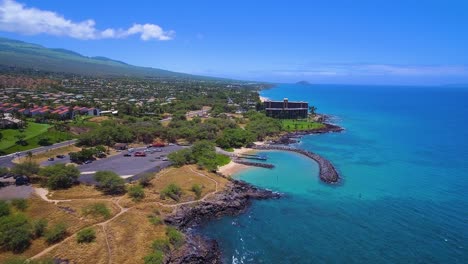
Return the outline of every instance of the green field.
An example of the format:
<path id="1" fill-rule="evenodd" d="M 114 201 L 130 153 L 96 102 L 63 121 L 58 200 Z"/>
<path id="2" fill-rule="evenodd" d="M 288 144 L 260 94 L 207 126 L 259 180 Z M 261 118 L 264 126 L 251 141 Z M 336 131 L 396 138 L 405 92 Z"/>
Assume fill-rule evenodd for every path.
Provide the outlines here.
<path id="1" fill-rule="evenodd" d="M 319 129 L 325 127 L 322 123 L 315 122 L 306 120 L 293 120 L 289 119 L 287 120 L 282 120 L 283 131 L 284 130 L 289 132 L 296 131 L 301 131 Z"/>
<path id="2" fill-rule="evenodd" d="M 42 136 L 49 138 L 51 143 L 55 143 L 63 141 L 72 139 L 72 135 L 70 133 L 66 132 L 57 131 L 47 124 L 41 124 L 32 122 L 28 122 L 28 126 L 24 130 L 25 140 L 28 144 L 24 146 L 16 145 L 17 138 L 14 136 L 21 134 L 20 129 L 2 129 L 1 132 L 3 134 L 3 138 L 0 142 L 0 152 L 7 154 L 39 147 L 41 146 L 37 143 Z"/>

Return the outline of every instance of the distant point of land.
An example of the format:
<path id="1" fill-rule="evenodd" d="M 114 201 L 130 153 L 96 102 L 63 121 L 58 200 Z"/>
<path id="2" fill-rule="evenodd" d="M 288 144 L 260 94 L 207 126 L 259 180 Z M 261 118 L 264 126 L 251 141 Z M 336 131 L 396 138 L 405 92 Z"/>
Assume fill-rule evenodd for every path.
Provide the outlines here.
<path id="1" fill-rule="evenodd" d="M 302 85 L 310 85 L 312 84 L 307 81 L 303 81 L 305 80 L 301 81 L 300 81 L 295 84 Z"/>

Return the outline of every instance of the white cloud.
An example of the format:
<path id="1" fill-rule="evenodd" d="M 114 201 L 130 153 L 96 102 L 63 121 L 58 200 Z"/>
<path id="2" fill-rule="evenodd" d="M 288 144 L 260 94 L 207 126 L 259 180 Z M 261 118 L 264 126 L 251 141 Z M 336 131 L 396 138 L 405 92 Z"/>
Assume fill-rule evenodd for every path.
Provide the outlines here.
<path id="1" fill-rule="evenodd" d="M 154 24 L 135 24 L 131 27 L 127 29 L 117 29 L 109 28 L 101 31 L 96 29 L 94 20 L 90 19 L 79 22 L 75 22 L 65 18 L 61 15 L 54 12 L 27 7 L 24 4 L 18 3 L 13 0 L 4 0 L 0 2 L 0 30 L 5 31 L 31 35 L 42 34 L 46 34 L 58 36 L 66 36 L 78 39 L 82 39 L 86 40 L 91 39 L 120 38 L 124 38 L 133 35 L 139 35 L 141 39 L 145 41 L 150 40 L 170 40 L 174 37 L 175 33 L 173 30 L 165 31 L 159 26 Z"/>

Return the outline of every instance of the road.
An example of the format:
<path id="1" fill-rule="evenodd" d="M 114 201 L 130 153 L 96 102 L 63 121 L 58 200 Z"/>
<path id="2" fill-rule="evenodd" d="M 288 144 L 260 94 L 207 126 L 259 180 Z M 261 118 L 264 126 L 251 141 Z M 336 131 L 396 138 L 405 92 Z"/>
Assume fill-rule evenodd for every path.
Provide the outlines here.
<path id="1" fill-rule="evenodd" d="M 12 161 L 17 155 L 21 156 L 25 156 L 29 152 L 33 153 L 34 154 L 44 152 L 52 149 L 59 148 L 65 146 L 71 145 L 76 143 L 76 138 L 75 140 L 71 140 L 58 143 L 48 146 L 41 147 L 20 152 L 3 156 L 0 157 L 0 167 L 8 167 L 10 168 L 14 166 L 14 164 Z"/>

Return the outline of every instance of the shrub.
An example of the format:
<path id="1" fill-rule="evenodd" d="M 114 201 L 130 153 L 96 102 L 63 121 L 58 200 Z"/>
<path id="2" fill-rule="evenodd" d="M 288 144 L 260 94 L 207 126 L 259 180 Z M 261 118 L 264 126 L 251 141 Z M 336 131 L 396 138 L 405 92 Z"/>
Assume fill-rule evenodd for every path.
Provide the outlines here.
<path id="1" fill-rule="evenodd" d="M 158 251 L 160 251 L 166 253 L 170 250 L 170 243 L 168 239 L 157 239 L 153 241 L 152 246 L 153 250 Z"/>
<path id="2" fill-rule="evenodd" d="M 177 201 L 179 201 L 182 193 L 182 188 L 177 185 L 173 183 L 171 183 L 162 190 L 161 194 L 161 198 L 164 199 L 165 199 L 166 196 L 168 196 L 174 200 Z"/>
<path id="3" fill-rule="evenodd" d="M 45 240 L 50 244 L 56 243 L 64 239 L 67 233 L 67 228 L 65 224 L 63 223 L 59 223 L 57 224 L 45 233 Z"/>
<path id="4" fill-rule="evenodd" d="M 100 184 L 100 188 L 105 192 L 109 194 L 120 194 L 125 192 L 125 180 L 115 173 L 110 171 L 99 171 L 95 173 L 94 179 Z"/>
<path id="5" fill-rule="evenodd" d="M 40 175 L 46 177 L 47 177 L 47 186 L 51 189 L 55 190 L 56 189 L 65 189 L 71 187 L 77 180 L 81 172 L 75 166 L 71 165 L 59 164 L 54 165 L 45 167 L 40 170 Z"/>
<path id="6" fill-rule="evenodd" d="M 40 168 L 38 164 L 34 162 L 30 161 L 26 161 L 15 165 L 11 170 L 12 173 L 19 176 L 31 176 L 37 174 L 40 170 Z"/>
<path id="7" fill-rule="evenodd" d="M 170 244 L 177 248 L 183 245 L 185 239 L 184 238 L 183 234 L 175 228 L 173 227 L 168 226 L 166 229 L 166 234 L 168 237 Z"/>
<path id="8" fill-rule="evenodd" d="M 144 257 L 144 263 L 147 264 L 162 264 L 164 260 L 164 256 L 163 252 L 159 251 L 156 251 Z"/>
<path id="9" fill-rule="evenodd" d="M 195 194 L 197 199 L 200 199 L 202 192 L 202 187 L 198 184 L 193 184 L 191 189 L 193 193 L 194 192 Z"/>
<path id="10" fill-rule="evenodd" d="M 47 220 L 45 219 L 41 219 L 34 221 L 32 224 L 32 232 L 35 238 L 37 238 L 43 236 L 48 224 Z"/>
<path id="11" fill-rule="evenodd" d="M 139 180 L 139 184 L 143 187 L 147 187 L 151 185 L 151 181 L 154 177 L 154 174 L 150 173 L 145 173 Z"/>
<path id="12" fill-rule="evenodd" d="M 128 188 L 128 193 L 131 198 L 135 201 L 141 201 L 145 196 L 145 194 L 142 186 L 140 185 L 135 185 Z"/>
<path id="13" fill-rule="evenodd" d="M 92 228 L 85 228 L 77 233 L 77 242 L 80 243 L 89 243 L 94 241 L 96 237 L 95 230 Z"/>
<path id="14" fill-rule="evenodd" d="M 30 241 L 32 236 L 31 229 L 30 225 L 26 217 L 22 214 L 17 214 L 13 215 L 8 215 L 0 218 L 0 248 L 4 250 L 10 250 L 16 253 L 20 253 L 27 249 L 30 245 Z"/>
<path id="15" fill-rule="evenodd" d="M 106 220 L 107 219 L 111 216 L 111 213 L 107 206 L 103 203 L 94 203 L 83 208 L 82 210 L 82 214 L 86 216 L 91 215 L 95 217 L 103 216 Z"/>
<path id="16" fill-rule="evenodd" d="M 159 216 L 151 215 L 149 216 L 148 217 L 148 218 L 151 224 L 152 223 L 154 225 L 159 225 L 163 223 L 162 219 Z"/>
<path id="17" fill-rule="evenodd" d="M 9 215 L 10 213 L 10 206 L 6 201 L 0 200 L 0 217 Z"/>
<path id="18" fill-rule="evenodd" d="M 48 146 L 52 145 L 52 141 L 51 143 L 50 138 L 44 137 L 42 139 L 41 137 L 38 141 L 38 145 L 43 146 Z"/>
<path id="19" fill-rule="evenodd" d="M 13 199 L 11 202 L 12 205 L 16 208 L 21 211 L 25 211 L 27 209 L 28 205 L 27 200 L 23 199 Z"/>

